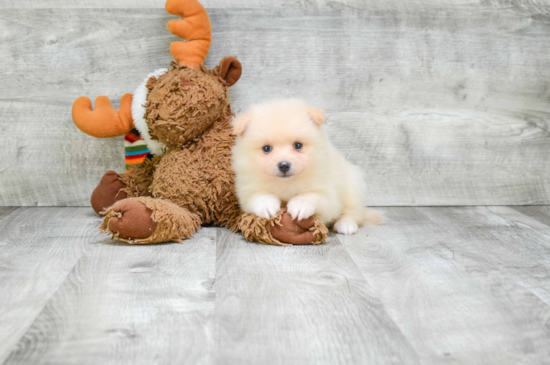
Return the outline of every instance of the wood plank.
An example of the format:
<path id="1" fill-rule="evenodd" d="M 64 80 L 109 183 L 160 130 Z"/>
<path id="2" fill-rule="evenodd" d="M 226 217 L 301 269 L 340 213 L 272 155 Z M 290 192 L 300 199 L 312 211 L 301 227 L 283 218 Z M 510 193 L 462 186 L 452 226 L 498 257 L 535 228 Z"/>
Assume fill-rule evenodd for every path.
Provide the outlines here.
<path id="1" fill-rule="evenodd" d="M 550 220 L 542 222 L 528 214 L 520 213 L 515 209 L 500 206 L 486 208 L 492 214 L 503 220 L 507 228 L 490 234 L 506 247 L 507 256 L 502 255 L 498 250 L 496 255 L 491 251 L 483 254 L 488 257 L 496 256 L 492 261 L 503 267 L 506 274 L 521 285 L 528 289 L 550 306 Z M 518 263 L 518 257 L 522 260 Z"/>
<path id="2" fill-rule="evenodd" d="M 427 208 L 430 219 L 441 226 L 452 228 L 454 223 L 456 229 L 462 232 L 466 242 L 477 245 L 473 254 L 471 247 L 461 247 L 465 256 L 476 255 L 475 261 L 486 260 L 479 264 L 482 270 L 490 270 L 495 267 L 509 280 L 513 281 L 530 291 L 546 304 L 550 305 L 550 240 L 550 226 L 542 223 L 509 207 L 478 207 L 471 210 L 475 212 L 473 215 L 469 210 L 450 209 L 444 214 L 432 209 Z M 449 249 L 454 250 L 451 244 Z"/>
<path id="3" fill-rule="evenodd" d="M 550 338 L 547 326 L 550 310 L 550 226 L 544 219 L 550 211 L 545 207 L 496 207 L 422 208 L 385 208 L 388 222 L 385 226 L 363 228 L 357 236 L 331 236 L 328 244 L 317 246 L 273 247 L 244 242 L 240 236 L 220 228 L 206 228 L 183 244 L 132 246 L 111 241 L 96 230 L 100 219 L 88 208 L 0 208 L 0 297 L 0 363 L 11 364 L 185 363 L 262 364 L 386 364 L 540 364 L 550 357 Z"/>
<path id="4" fill-rule="evenodd" d="M 549 293 L 547 284 L 537 290 L 534 281 L 542 284 L 550 275 L 548 228 L 531 219 L 531 225 L 539 224 L 536 229 L 515 223 L 511 208 L 387 208 L 389 223 L 384 226 L 362 229 L 356 236 L 337 236 L 396 323 L 418 354 L 421 362 L 427 364 L 526 364 L 543 363 L 550 355 L 550 340 L 546 326 L 550 315 L 550 304 L 543 295 Z"/>
<path id="5" fill-rule="evenodd" d="M 364 10 L 385 9 L 403 9 L 436 8 L 443 10 L 468 8 L 489 9 L 496 9 L 504 11 L 515 11 L 539 13 L 544 12 L 550 12 L 548 0 L 526 0 L 510 2 L 505 0 L 484 1 L 480 0 L 411 0 L 404 2 L 396 0 L 280 0 L 276 1 L 262 0 L 200 0 L 205 8 L 251 8 L 255 9 L 284 8 L 329 9 L 360 9 Z M 82 0 L 42 0 L 38 2 L 30 0 L 1 0 L 0 9 L 39 9 L 62 8 L 123 8 L 127 9 L 144 8 L 158 9 L 164 7 L 164 0 L 115 0 L 111 1 L 103 0 L 86 1 Z"/>
<path id="6" fill-rule="evenodd" d="M 547 157 L 550 145 L 546 126 L 532 124 L 529 115 L 518 116 L 510 114 L 452 110 L 415 113 L 411 111 L 390 115 L 366 113 L 337 113 L 329 115 L 328 127 L 333 141 L 346 157 L 365 170 L 368 187 L 367 199 L 369 206 L 433 206 L 511 204 L 544 204 L 550 201 L 550 163 Z M 544 122 L 550 124 L 550 118 Z"/>
<path id="7" fill-rule="evenodd" d="M 212 356 L 214 298 L 213 285 L 216 251 L 216 230 L 205 229 L 183 244 L 178 243 L 158 245 L 133 246 L 103 240 L 89 248 L 17 344 L 5 364 L 39 363 L 72 364 L 164 364 L 169 363 L 210 364 Z"/>
<path id="8" fill-rule="evenodd" d="M 398 8 L 382 11 L 354 9 L 339 10 L 311 7 L 299 8 L 211 9 L 214 42 L 207 64 L 212 67 L 226 54 L 237 54 L 245 66 L 243 77 L 231 92 L 236 112 L 252 103 L 274 97 L 301 97 L 327 110 L 334 142 L 369 174 L 369 205 L 405 205 L 550 204 L 550 163 L 546 157 L 550 144 L 549 82 L 540 75 L 550 68 L 550 29 L 542 2 L 537 16 L 520 10 L 500 11 L 459 6 L 451 12 L 434 7 L 405 10 Z M 81 134 L 70 121 L 70 104 L 79 95 L 95 96 L 107 93 L 115 102 L 126 92 L 131 92 L 147 73 L 170 63 L 169 43 L 177 38 L 165 31 L 166 22 L 173 18 L 160 9 L 125 9 L 41 9 L 7 10 L 0 12 L 0 82 L 7 86 L 0 90 L 0 118 L 6 121 L 0 140 L 0 154 L 10 157 L 0 161 L 0 205 L 88 205 L 90 193 L 106 169 L 122 170 L 122 144 L 119 140 L 96 140 Z"/>
<path id="9" fill-rule="evenodd" d="M 212 9 L 214 40 L 208 64 L 213 67 L 225 54 L 237 54 L 244 62 L 244 75 L 235 90 L 248 93 L 246 100 L 234 95 L 242 106 L 274 96 L 301 96 L 330 110 L 348 112 L 382 110 L 399 112 L 413 108 L 433 109 L 450 107 L 464 109 L 502 109 L 544 111 L 546 82 L 537 78 L 541 70 L 550 63 L 546 47 L 550 42 L 545 36 L 549 31 L 544 18 L 532 19 L 527 15 L 465 10 L 450 14 L 433 10 L 403 14 L 399 11 L 387 12 L 299 10 L 222 10 Z M 159 67 L 166 67 L 171 60 L 167 46 L 177 38 L 165 30 L 166 22 L 174 18 L 161 9 L 48 9 L 44 10 L 7 10 L 0 15 L 6 30 L 2 35 L 2 52 L 0 56 L 6 70 L 1 80 L 11 82 L 12 89 L 2 91 L 2 100 L 27 97 L 33 100 L 72 101 L 77 93 L 106 93 L 116 101 L 123 92 L 131 92 L 146 74 Z M 45 81 L 64 85 L 52 94 L 51 89 L 42 87 Z M 433 37 L 426 39 L 426 29 L 430 29 Z"/>
<path id="10" fill-rule="evenodd" d="M 22 208 L 18 207 L 0 207 L 0 222 L 14 212 Z"/>
<path id="11" fill-rule="evenodd" d="M 218 363 L 234 364 L 418 364 L 416 355 L 375 296 L 371 293 L 370 284 L 365 281 L 341 245 L 332 237 L 326 245 L 303 247 L 277 247 L 247 243 L 239 236 L 220 228 L 217 252 L 217 265 L 215 285 L 216 297 L 216 321 L 219 327 L 216 339 L 216 358 Z"/>
<path id="12" fill-rule="evenodd" d="M 1 284 L 0 327 L 0 363 L 4 362 L 10 352 L 30 326 L 54 293 L 63 282 L 81 256 L 88 248 L 90 244 L 98 241 L 98 230 L 99 220 L 90 208 L 20 208 L 15 210 L 3 207 L 0 222 L 0 280 Z M 2 214 L 10 210 L 12 214 L 6 215 Z"/>
<path id="13" fill-rule="evenodd" d="M 96 139 L 79 132 L 70 119 L 70 103 L 52 104 L 27 101 L 8 102 L 0 101 L 0 113 L 5 120 L 11 121 L 3 126 L 4 134 L 0 136 L 0 150 L 3 157 L 0 163 L 0 196 L 0 205 L 77 206 L 89 205 L 91 194 L 107 170 L 124 171 L 124 152 L 123 137 L 111 139 Z"/>
<path id="14" fill-rule="evenodd" d="M 543 224 L 550 225 L 550 206 L 532 206 L 528 207 L 518 206 L 513 208 L 523 214 L 535 219 Z"/>

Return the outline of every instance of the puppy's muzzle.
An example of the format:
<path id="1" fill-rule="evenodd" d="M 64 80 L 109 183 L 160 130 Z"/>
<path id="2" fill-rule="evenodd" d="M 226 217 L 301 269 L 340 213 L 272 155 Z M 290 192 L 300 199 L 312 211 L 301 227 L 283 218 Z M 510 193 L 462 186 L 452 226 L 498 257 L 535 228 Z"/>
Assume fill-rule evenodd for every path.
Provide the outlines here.
<path id="1" fill-rule="evenodd" d="M 291 167 L 291 163 L 287 161 L 282 161 L 284 162 L 279 162 L 277 166 L 278 166 L 279 171 L 283 173 L 287 173 L 290 169 Z"/>

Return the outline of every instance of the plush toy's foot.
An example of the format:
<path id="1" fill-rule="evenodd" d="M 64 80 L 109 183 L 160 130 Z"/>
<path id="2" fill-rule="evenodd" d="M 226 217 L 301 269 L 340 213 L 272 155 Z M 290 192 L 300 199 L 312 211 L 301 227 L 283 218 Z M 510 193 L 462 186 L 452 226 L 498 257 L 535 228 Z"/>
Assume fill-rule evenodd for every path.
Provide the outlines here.
<path id="1" fill-rule="evenodd" d="M 114 204 L 111 211 L 115 213 L 109 220 L 109 229 L 120 236 L 136 239 L 145 239 L 151 236 L 155 231 L 157 227 L 157 223 L 152 218 L 153 212 L 142 203 L 134 199 L 125 199 Z"/>
<path id="2" fill-rule="evenodd" d="M 325 241 L 327 237 L 328 230 L 319 220 L 315 215 L 311 217 L 300 221 L 296 220 L 293 220 L 290 214 L 284 211 L 281 215 L 277 223 L 271 226 L 271 233 L 276 239 L 282 242 L 300 245 L 309 244 L 318 244 Z"/>
<path id="3" fill-rule="evenodd" d="M 244 214 L 238 227 L 247 241 L 256 241 L 267 244 L 279 245 L 306 244 L 319 244 L 326 241 L 328 230 L 316 215 L 306 220 L 299 221 L 293 220 L 284 208 L 274 217 L 269 220 L 264 219 L 252 214 Z"/>
<path id="4" fill-rule="evenodd" d="M 182 241 L 188 238 L 200 228 L 200 219 L 198 215 L 192 213 L 185 209 L 165 200 L 148 197 L 140 197 L 136 198 L 130 198 L 117 202 L 103 213 L 105 217 L 100 229 L 105 233 L 111 233 L 115 239 L 134 244 L 140 244 L 159 243 L 171 241 Z"/>
<path id="5" fill-rule="evenodd" d="M 127 187 L 119 180 L 116 172 L 112 171 L 108 171 L 103 176 L 99 184 L 93 192 L 91 198 L 92 207 L 96 213 L 100 214 L 104 210 L 119 201 L 127 198 L 127 193 L 121 190 Z"/>

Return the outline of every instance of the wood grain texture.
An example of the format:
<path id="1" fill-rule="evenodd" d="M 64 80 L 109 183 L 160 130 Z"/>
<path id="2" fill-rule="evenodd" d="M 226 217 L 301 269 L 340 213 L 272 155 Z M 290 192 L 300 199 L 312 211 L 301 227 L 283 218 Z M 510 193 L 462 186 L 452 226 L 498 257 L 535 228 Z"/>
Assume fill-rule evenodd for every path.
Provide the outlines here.
<path id="1" fill-rule="evenodd" d="M 550 204 L 550 164 L 546 157 L 550 148 L 550 82 L 545 75 L 550 66 L 550 20 L 547 1 L 413 2 L 405 9 L 398 6 L 380 9 L 316 1 L 296 1 L 293 6 L 260 7 L 251 2 L 250 8 L 226 7 L 221 1 L 209 3 L 214 35 L 213 46 L 207 64 L 213 67 L 224 55 L 237 54 L 244 65 L 244 75 L 232 91 L 235 112 L 259 101 L 275 97 L 300 97 L 327 110 L 333 139 L 349 158 L 360 165 L 369 176 L 369 205 Z M 5 1 L 9 8 L 0 12 L 0 80 L 5 87 L 0 90 L 0 154 L 7 157 L 0 160 L 0 205 L 88 205 L 91 192 L 106 169 L 123 170 L 122 140 L 98 140 L 82 135 L 70 121 L 70 103 L 79 95 L 94 97 L 106 93 L 115 103 L 125 92 L 131 92 L 146 74 L 171 62 L 168 46 L 175 38 L 164 28 L 170 18 L 161 7 L 149 9 L 145 0 L 128 9 L 116 8 L 124 2 L 113 2 L 108 9 L 62 9 L 64 1 L 45 3 L 42 9 L 29 9 L 22 1 L 19 9 L 9 9 L 15 2 Z"/>
<path id="2" fill-rule="evenodd" d="M 338 364 L 499 364 L 546 364 L 550 356 L 550 225 L 541 220 L 548 211 L 540 207 L 502 207 L 409 208 L 386 208 L 387 225 L 363 228 L 354 236 L 332 235 L 327 244 L 318 246 L 276 247 L 244 242 L 240 236 L 220 228 L 206 228 L 182 244 L 134 246 L 118 243 L 97 232 L 98 219 L 89 208 L 0 208 L 0 364 Z"/>
<path id="3" fill-rule="evenodd" d="M 99 364 L 209 364 L 212 358 L 214 298 L 213 285 L 216 257 L 216 230 L 202 230 L 184 244 L 179 243 L 160 245 L 131 246 L 109 241 L 102 236 L 80 259 L 19 341 L 4 364 Z"/>
<path id="4" fill-rule="evenodd" d="M 422 364 L 545 364 L 550 357 L 550 337 L 548 333 L 548 320 L 550 316 L 549 287 L 550 267 L 550 227 L 507 207 L 474 207 L 470 208 L 387 208 L 388 224 L 363 230 L 356 236 L 338 237 L 392 317 L 418 354 Z"/>
<path id="5" fill-rule="evenodd" d="M 19 207 L 0 207 L 0 222 L 7 217 L 17 210 L 22 209 Z"/>
<path id="6" fill-rule="evenodd" d="M 534 124 L 526 114 L 518 118 L 511 115 L 474 111 L 447 110 L 443 111 L 409 111 L 388 115 L 365 113 L 337 113 L 329 116 L 328 127 L 333 141 L 349 160 L 353 161 L 365 171 L 368 188 L 367 198 L 370 205 L 419 206 L 446 205 L 489 205 L 497 203 L 516 204 L 546 204 L 550 196 L 550 162 L 546 156 L 550 150 L 550 140 L 547 128 L 550 124 L 550 119 L 539 119 L 543 124 Z"/>
<path id="7" fill-rule="evenodd" d="M 397 9 L 403 10 L 407 9 L 434 8 L 444 10 L 456 10 L 465 8 L 494 9 L 504 11 L 512 11 L 540 13 L 550 12 L 549 0 L 410 0 L 405 2 L 396 0 L 279 0 L 275 1 L 263 0 L 202 0 L 201 2 L 207 9 L 218 8 L 224 9 L 231 8 L 263 9 L 276 8 L 321 9 L 358 9 L 362 10 Z M 96 0 L 92 1 L 78 0 L 43 0 L 39 2 L 30 0 L 1 0 L 0 9 L 39 9 L 62 8 L 121 8 L 130 9 L 137 8 L 160 9 L 164 6 L 165 0 Z"/>
<path id="8" fill-rule="evenodd" d="M 514 208 L 516 210 L 530 217 L 535 219 L 543 224 L 550 225 L 550 206 L 539 206 L 525 207 L 519 206 Z"/>
<path id="9" fill-rule="evenodd" d="M 330 239 L 327 244 L 318 246 L 299 246 L 284 248 L 247 243 L 241 237 L 220 228 L 220 239 L 218 243 L 216 281 L 216 318 L 219 328 L 216 344 L 216 358 L 218 363 L 227 364 L 418 364 L 417 356 L 377 299 L 371 295 L 369 285 L 360 274 L 344 249 L 335 239 Z"/>
<path id="10" fill-rule="evenodd" d="M 99 218 L 92 215 L 90 208 L 68 208 L 64 211 L 57 208 L 1 208 L 0 213 L 0 335 L 0 364 L 3 362 L 40 313 L 84 252 L 100 240 L 98 232 Z"/>

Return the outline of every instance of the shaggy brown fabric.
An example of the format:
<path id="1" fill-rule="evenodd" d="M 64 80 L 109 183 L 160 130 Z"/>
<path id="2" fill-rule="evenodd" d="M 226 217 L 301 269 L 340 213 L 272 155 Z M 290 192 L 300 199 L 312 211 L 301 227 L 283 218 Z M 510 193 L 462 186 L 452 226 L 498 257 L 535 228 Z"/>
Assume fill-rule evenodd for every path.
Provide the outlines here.
<path id="1" fill-rule="evenodd" d="M 118 201 L 127 198 L 127 194 L 125 191 L 126 185 L 118 179 L 118 174 L 114 171 L 107 171 L 102 178 L 99 184 L 93 192 L 91 198 L 91 205 L 95 212 L 99 214 L 105 209 L 111 206 Z"/>
<path id="2" fill-rule="evenodd" d="M 159 243 L 171 241 L 177 241 L 181 242 L 185 239 L 188 238 L 200 228 L 200 218 L 196 215 L 170 202 L 148 197 L 142 197 L 138 198 L 129 198 L 126 200 L 118 202 L 112 207 L 108 209 L 104 212 L 105 216 L 104 220 L 100 228 L 102 232 L 112 234 L 116 239 L 133 244 L 140 244 Z M 146 233 L 139 237 L 130 230 L 117 231 L 117 225 L 112 223 L 115 219 L 122 219 L 127 212 L 123 212 L 124 204 L 127 200 L 132 201 L 129 213 L 135 215 L 135 219 L 139 219 L 141 223 L 147 226 Z M 151 220 L 157 228 L 151 233 L 148 228 L 152 227 Z M 125 224 L 131 224 L 129 219 Z"/>
<path id="3" fill-rule="evenodd" d="M 228 102 L 228 89 L 218 81 L 218 77 L 203 65 L 198 68 L 188 68 L 172 62 L 172 69 L 158 78 L 151 77 L 147 84 L 150 91 L 146 105 L 146 111 L 145 118 L 149 127 L 151 137 L 160 141 L 170 147 L 177 147 L 199 136 L 215 121 L 221 116 Z"/>
<path id="4" fill-rule="evenodd" d="M 292 242 L 295 244 L 318 244 L 327 239 L 326 238 L 327 232 L 326 227 L 317 225 L 315 223 L 316 217 L 313 216 L 307 219 L 300 221 L 294 221 L 288 212 L 281 213 L 279 224 L 276 224 L 272 227 L 271 232 L 274 238 L 283 242 Z"/>
<path id="5" fill-rule="evenodd" d="M 283 242 L 274 237 L 272 233 L 273 227 L 280 224 L 280 216 L 273 217 L 269 220 L 264 219 L 253 214 L 243 214 L 242 218 L 239 224 L 239 228 L 247 241 L 257 241 L 261 243 L 284 246 L 288 246 L 292 245 L 291 243 Z"/>
<path id="6" fill-rule="evenodd" d="M 152 182 L 153 177 L 153 173 L 161 157 L 159 156 L 154 156 L 153 159 L 146 159 L 142 164 L 131 166 L 129 172 L 123 174 L 119 174 L 118 177 L 124 187 L 123 191 L 130 197 L 149 196 L 151 195 L 149 188 Z"/>
<path id="7" fill-rule="evenodd" d="M 231 150 L 235 140 L 229 120 L 233 116 L 228 99 L 227 77 L 235 76 L 236 60 L 225 58 L 213 70 L 208 70 L 202 65 L 198 68 L 189 68 L 173 63 L 171 70 L 157 79 L 153 77 L 148 80 L 147 87 L 150 91 L 146 105 L 146 117 L 151 136 L 166 144 L 169 148 L 163 154 L 119 176 L 131 203 L 130 208 L 121 201 L 105 211 L 105 217 L 101 229 L 119 239 L 131 243 L 159 243 L 174 240 L 180 241 L 191 236 L 203 223 L 226 227 L 235 232 L 241 231 L 247 240 L 277 245 L 319 243 L 326 239 L 326 229 L 317 218 L 298 223 L 281 212 L 270 221 L 250 214 L 245 214 L 240 210 L 234 185 L 235 176 L 231 166 Z M 145 228 L 134 233 L 126 228 L 138 226 L 127 221 L 127 217 L 141 221 Z M 151 224 L 148 219 L 157 224 L 156 229 L 148 235 Z"/>
<path id="8" fill-rule="evenodd" d="M 153 176 L 153 182 L 150 188 L 153 197 L 168 200 L 199 215 L 203 223 L 225 226 L 236 229 L 237 222 L 240 212 L 234 188 L 234 176 L 231 166 L 231 149 L 234 140 L 228 118 L 231 110 L 227 107 L 223 118 L 219 120 L 199 138 L 182 148 L 168 150 L 158 164 Z"/>
<path id="9" fill-rule="evenodd" d="M 293 244 L 303 245 L 304 244 L 319 244 L 326 241 L 328 230 L 320 221 L 316 215 L 306 220 L 298 221 L 292 219 L 289 213 L 286 212 L 286 208 L 283 208 L 277 215 L 268 221 L 253 214 L 243 214 L 239 227 L 245 239 L 249 241 L 258 241 L 265 244 L 270 244 L 286 246 Z"/>

